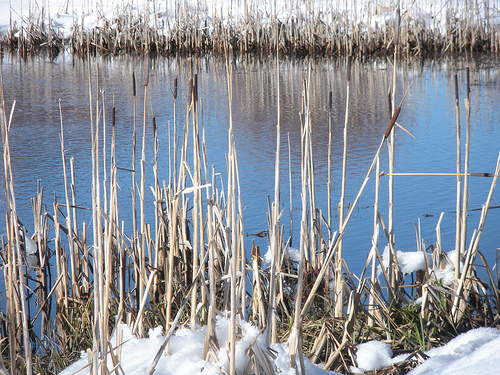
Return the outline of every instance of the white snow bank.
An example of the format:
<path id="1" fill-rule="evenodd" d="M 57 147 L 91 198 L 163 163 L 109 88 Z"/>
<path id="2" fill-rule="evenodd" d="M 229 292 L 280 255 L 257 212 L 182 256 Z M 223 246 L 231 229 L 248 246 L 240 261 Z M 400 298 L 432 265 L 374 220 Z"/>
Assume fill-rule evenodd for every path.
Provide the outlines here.
<path id="1" fill-rule="evenodd" d="M 409 375 L 454 375 L 497 374 L 500 367 L 500 330 L 492 328 L 478 328 L 462 334 L 441 347 L 431 349 L 426 353 L 430 358 L 409 373 Z M 188 374 L 193 375 L 221 375 L 228 372 L 227 342 L 229 322 L 226 318 L 218 318 L 216 328 L 217 334 L 221 348 L 218 354 L 219 362 L 202 360 L 205 327 L 196 330 L 186 329 L 179 329 L 171 339 L 169 353 L 162 356 L 155 371 L 156 375 Z M 160 327 L 150 331 L 147 340 L 133 336 L 129 327 L 123 324 L 118 327 L 123 333 L 120 365 L 127 375 L 142 374 L 146 373 L 163 341 Z M 357 346 L 356 358 L 358 367 L 351 370 L 360 373 L 380 368 L 405 360 L 406 354 L 392 358 L 392 352 L 389 346 L 382 342 L 372 341 Z M 236 345 L 237 373 L 241 373 L 250 359 L 245 351 L 254 339 L 257 338 L 255 344 L 265 351 L 264 337 L 259 335 L 259 331 L 249 323 L 243 321 L 241 325 L 243 338 Z M 273 361 L 276 372 L 285 375 L 295 375 L 295 370 L 289 366 L 289 349 L 287 345 L 279 344 L 271 346 L 277 358 Z M 63 375 L 78 374 L 89 374 L 87 353 L 83 352 L 81 359 L 59 374 Z M 306 373 L 310 375 L 334 375 L 335 373 L 323 370 L 305 359 Z M 112 337 L 111 344 L 116 347 L 116 332 Z M 112 368 L 112 361 L 108 357 L 108 368 Z"/>
<path id="2" fill-rule="evenodd" d="M 459 335 L 444 346 L 431 349 L 425 353 L 429 358 L 422 364 L 411 371 L 407 375 L 455 375 L 498 374 L 500 367 L 500 330 L 492 328 L 478 328 Z M 358 368 L 351 368 L 353 372 L 361 373 L 367 371 L 379 369 L 405 360 L 408 355 L 404 354 L 392 358 L 392 352 L 388 345 L 382 342 L 372 341 L 357 346 L 357 356 Z"/>
<path id="3" fill-rule="evenodd" d="M 455 375 L 498 374 L 500 371 L 500 330 L 492 328 L 478 328 L 462 334 L 452 340 L 445 346 L 432 349 L 425 353 L 431 357 L 421 365 L 410 372 L 409 375 Z"/>
<path id="4" fill-rule="evenodd" d="M 193 330 L 185 328 L 177 330 L 170 340 L 169 353 L 162 356 L 156 367 L 155 375 L 163 375 L 186 374 L 221 375 L 229 373 L 228 340 L 229 320 L 219 316 L 216 325 L 216 332 L 221 348 L 217 354 L 219 361 L 204 361 L 202 357 L 206 327 Z M 130 328 L 126 324 L 121 324 L 110 339 L 113 347 L 117 347 L 117 332 L 121 330 L 122 334 L 121 358 L 120 363 L 125 375 L 138 375 L 147 374 L 155 356 L 164 341 L 161 326 L 149 331 L 149 338 L 139 338 L 133 335 Z M 269 351 L 265 345 L 265 339 L 257 328 L 244 320 L 240 325 L 242 332 L 242 339 L 236 343 L 236 372 L 239 374 L 243 373 L 250 359 L 247 350 L 253 343 L 253 347 L 258 346 L 263 353 Z M 283 343 L 271 346 L 277 358 L 272 362 L 276 372 L 285 375 L 295 375 L 295 370 L 289 366 L 289 347 Z M 81 359 L 64 370 L 60 375 L 79 374 L 77 375 L 89 374 L 88 357 L 87 352 L 82 352 Z M 336 375 L 332 372 L 325 371 L 311 363 L 306 357 L 305 359 L 306 373 L 312 375 Z M 112 358 L 108 355 L 107 361 L 108 369 L 113 368 Z"/>
<path id="5" fill-rule="evenodd" d="M 126 11 L 133 15 L 144 14 L 147 5 L 150 25 L 158 26 L 160 30 L 175 22 L 177 13 L 187 10 L 191 17 L 199 17 L 209 24 L 214 17 L 221 17 L 223 22 L 235 21 L 247 15 L 245 7 L 241 2 L 229 0 L 187 0 L 182 2 L 162 0 L 151 1 L 145 0 L 99 0 L 81 1 L 53 0 L 49 2 L 0 0 L 0 36 L 6 35 L 11 22 L 19 27 L 22 18 L 26 23 L 28 13 L 32 15 L 34 20 L 42 18 L 47 22 L 49 16 L 55 31 L 66 38 L 70 36 L 73 25 L 82 26 L 88 30 L 101 26 L 105 20 L 113 25 L 115 16 Z M 356 22 L 365 30 L 369 26 L 373 31 L 382 30 L 394 23 L 396 4 L 400 5 L 402 22 L 423 24 L 427 28 L 436 30 L 444 35 L 450 26 L 450 20 L 464 18 L 469 11 L 464 1 L 439 0 L 435 1 L 423 1 L 416 5 L 414 0 L 385 1 L 382 5 L 369 0 L 325 2 L 315 1 L 306 3 L 293 0 L 251 2 L 248 9 L 252 16 L 264 22 L 275 17 L 283 22 L 287 21 L 321 17 L 324 23 L 336 19 L 347 20 L 351 23 Z M 484 19 L 492 26 L 500 25 L 500 20 L 494 5 L 484 2 L 476 2 L 475 15 L 479 18 L 478 25 L 482 24 Z"/>

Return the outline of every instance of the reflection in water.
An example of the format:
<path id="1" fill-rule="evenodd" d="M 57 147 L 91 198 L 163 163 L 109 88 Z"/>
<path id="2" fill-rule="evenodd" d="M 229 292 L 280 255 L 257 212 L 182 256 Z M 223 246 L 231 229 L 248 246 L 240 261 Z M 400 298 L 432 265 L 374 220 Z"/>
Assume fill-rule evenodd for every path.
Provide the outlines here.
<path id="1" fill-rule="evenodd" d="M 334 207 L 340 198 L 342 143 L 346 98 L 345 62 L 340 59 L 301 60 L 289 59 L 279 60 L 244 57 L 234 61 L 233 78 L 233 120 L 244 208 L 244 224 L 246 233 L 257 233 L 267 229 L 268 195 L 274 192 L 274 164 L 279 83 L 282 136 L 282 194 L 283 224 L 288 227 L 288 137 L 290 141 L 291 178 L 293 187 L 294 245 L 298 243 L 300 176 L 300 117 L 303 82 L 309 79 L 311 92 L 316 193 L 317 204 L 326 217 L 328 138 L 328 94 L 331 89 L 333 98 L 332 117 L 332 198 Z M 45 190 L 45 203 L 51 206 L 53 191 L 60 200 L 64 192 L 59 137 L 61 123 L 58 106 L 61 101 L 67 158 L 74 158 L 78 205 L 90 208 L 91 156 L 89 94 L 89 62 L 64 54 L 52 61 L 38 55 L 24 60 L 9 55 L 2 57 L 1 66 L 8 109 L 17 100 L 10 137 L 16 196 L 21 219 L 30 229 L 32 218 L 30 198 L 35 196 L 38 178 Z M 142 129 L 144 93 L 144 80 L 148 77 L 146 113 L 147 120 L 147 163 L 153 164 L 152 113 L 156 118 L 160 143 L 159 175 L 161 180 L 169 180 L 169 143 L 173 135 L 174 118 L 173 81 L 178 76 L 177 124 L 179 136 L 185 121 L 186 96 L 191 64 L 193 71 L 197 73 L 209 167 L 213 164 L 217 172 L 225 173 L 225 155 L 228 145 L 229 112 L 226 63 L 222 60 L 209 57 L 190 60 L 179 58 L 140 59 L 128 56 L 110 58 L 98 57 L 90 61 L 92 96 L 105 103 L 105 111 L 99 113 L 109 150 L 111 128 L 110 107 L 116 106 L 117 163 L 120 168 L 131 169 L 132 135 L 134 126 L 131 72 L 135 72 L 137 83 L 136 125 Z M 396 102 L 400 102 L 409 87 L 398 122 L 416 136 L 416 140 L 397 128 L 395 168 L 397 172 L 454 172 L 456 152 L 454 74 L 458 73 L 461 101 L 465 93 L 465 66 L 470 66 L 472 77 L 471 172 L 489 172 L 494 169 L 500 142 L 500 120 L 494 104 L 499 103 L 499 70 L 497 61 L 443 59 L 432 61 L 407 61 L 397 67 L 397 85 Z M 353 63 L 349 103 L 347 201 L 353 201 L 389 120 L 388 94 L 391 87 L 393 66 L 389 60 Z M 410 250 L 415 246 L 415 223 L 420 220 L 422 236 L 430 243 L 435 242 L 435 228 L 440 212 L 445 212 L 442 228 L 444 250 L 451 250 L 454 245 L 455 177 L 396 177 L 395 182 L 395 228 L 397 249 Z M 344 254 L 352 271 L 359 272 L 371 245 L 374 189 L 370 182 L 347 229 L 344 241 Z M 500 241 L 497 230 L 500 214 L 493 209 L 489 215 L 481 247 L 491 261 Z M 129 202 L 131 189 L 130 172 L 119 170 L 121 218 L 130 222 Z M 470 189 L 470 208 L 478 208 L 485 201 L 490 179 L 472 178 Z M 380 213 L 387 215 L 387 179 L 382 178 Z M 387 152 L 385 147 L 381 154 L 381 170 L 388 172 Z M 91 221 L 88 211 L 79 210 L 79 221 Z M 479 213 L 470 214 L 470 227 L 477 226 Z M 500 197 L 496 192 L 492 205 L 500 205 Z M 258 244 L 265 246 L 267 239 L 255 238 Z M 146 184 L 153 184 L 151 168 Z M 146 198 L 152 205 L 152 195 Z M 96 122 L 95 107 L 92 113 Z"/>

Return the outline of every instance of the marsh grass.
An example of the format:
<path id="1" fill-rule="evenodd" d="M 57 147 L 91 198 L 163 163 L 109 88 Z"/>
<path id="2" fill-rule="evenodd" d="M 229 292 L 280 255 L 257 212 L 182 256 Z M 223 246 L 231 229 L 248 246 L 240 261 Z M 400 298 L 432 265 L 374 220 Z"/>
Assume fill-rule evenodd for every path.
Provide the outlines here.
<path id="1" fill-rule="evenodd" d="M 396 49 L 403 56 L 422 56 L 438 53 L 491 52 L 497 54 L 500 50 L 500 36 L 495 16 L 498 0 L 488 0 L 480 3 L 470 0 L 459 2 L 449 0 L 441 2 L 434 9 L 441 15 L 445 11 L 444 26 L 424 12 L 425 6 L 418 1 L 403 4 L 396 22 L 386 20 L 386 15 L 397 13 L 397 2 L 373 1 L 366 5 L 356 1 L 351 9 L 346 9 L 342 2 L 334 1 L 319 4 L 309 1 L 298 4 L 291 0 L 278 3 L 272 2 L 265 6 L 251 1 L 245 4 L 229 2 L 217 4 L 213 9 L 202 3 L 196 6 L 183 2 L 175 2 L 174 7 L 162 9 L 156 1 L 148 2 L 148 6 L 137 8 L 122 5 L 110 18 L 98 13 L 98 24 L 87 29 L 83 16 L 99 7 L 96 1 L 88 2 L 83 14 L 78 14 L 68 7 L 64 11 L 73 16 L 73 26 L 70 37 L 66 39 L 53 29 L 50 12 L 42 6 L 34 6 L 24 13 L 22 25 L 11 21 L 10 30 L 1 43 L 11 50 L 17 49 L 23 56 L 46 48 L 52 56 L 68 46 L 73 53 L 82 56 L 90 54 L 148 54 L 168 55 L 177 53 L 195 55 L 210 53 L 223 56 L 229 53 L 256 53 L 264 55 L 286 54 L 296 56 L 384 55 L 391 56 Z"/>
<path id="2" fill-rule="evenodd" d="M 280 120 L 278 116 L 274 201 L 269 203 L 268 221 L 269 244 L 273 255 L 271 267 L 264 268 L 258 246 L 246 250 L 240 189 L 237 152 L 233 137 L 233 120 L 231 111 L 228 126 L 227 178 L 217 177 L 207 158 L 203 121 L 203 100 L 199 97 L 196 71 L 192 66 L 188 87 L 188 97 L 184 118 L 174 118 L 174 124 L 183 121 L 183 133 L 168 146 L 176 154 L 164 179 L 153 162 L 155 180 L 149 191 L 145 185 L 145 147 L 153 147 L 156 161 L 159 154 L 167 151 L 158 146 L 156 130 L 150 140 L 146 128 L 156 129 L 154 114 L 147 116 L 147 101 L 143 101 L 141 159 L 137 160 L 134 146 L 131 168 L 123 171 L 130 174 L 134 187 L 127 207 L 118 207 L 119 189 L 115 153 L 115 126 L 111 135 L 102 134 L 106 121 L 114 122 L 114 105 L 109 119 L 105 93 L 89 79 L 90 131 L 92 135 L 92 221 L 89 226 L 78 221 L 73 167 L 64 150 L 64 114 L 61 110 L 61 157 L 64 168 L 69 161 L 70 169 L 62 182 L 67 188 L 64 199 L 54 198 L 50 205 L 45 206 L 42 186 L 32 201 L 35 231 L 32 238 L 36 245 L 39 263 L 35 268 L 36 276 L 27 282 L 24 253 L 28 239 L 20 236 L 21 225 L 16 216 L 8 138 L 12 117 L 8 116 L 3 99 L 1 109 L 8 237 L 2 240 L 2 257 L 7 299 L 2 315 L 2 358 L 11 373 L 29 372 L 51 373 L 66 367 L 81 350 L 88 350 L 90 374 L 112 372 L 104 359 L 110 354 L 115 370 L 120 364 L 119 348 L 110 348 L 109 339 L 118 322 L 126 322 L 138 336 L 145 337 L 148 329 L 161 325 L 167 335 L 157 358 L 168 350 L 169 339 L 179 327 L 208 326 L 203 355 L 217 362 L 220 344 L 215 331 L 216 316 L 224 315 L 231 319 L 229 342 L 230 374 L 236 374 L 234 348 L 241 335 L 240 320 L 250 321 L 265 333 L 268 343 L 288 341 L 292 366 L 303 368 L 302 353 L 325 368 L 345 372 L 356 363 L 355 345 L 373 339 L 386 341 L 397 352 L 408 353 L 408 359 L 399 368 L 407 370 L 420 361 L 425 350 L 444 343 L 461 332 L 480 326 L 494 326 L 499 323 L 500 291 L 478 246 L 500 169 L 500 158 L 495 171 L 486 178 L 492 183 L 478 225 L 469 244 L 460 257 L 463 267 L 451 285 L 446 285 L 433 274 L 433 270 L 443 268 L 448 261 L 441 249 L 439 222 L 436 228 L 437 242 L 426 249 L 418 235 L 418 249 L 433 256 L 425 269 L 411 274 L 412 282 L 406 286 L 395 252 L 391 231 L 374 205 L 374 239 L 383 232 L 392 255 L 388 267 L 384 266 L 378 249 L 383 243 L 374 241 L 362 275 L 353 275 L 339 253 L 342 237 L 348 229 L 349 220 L 374 170 L 377 184 L 386 183 L 379 170 L 380 151 L 395 133 L 398 117 L 404 115 L 404 101 L 395 108 L 384 132 L 384 124 L 380 128 L 381 141 L 354 200 L 339 224 L 330 214 L 325 220 L 315 196 L 314 163 L 311 140 L 313 131 L 310 102 L 311 84 L 309 78 L 302 81 L 301 136 L 302 157 L 300 186 L 290 186 L 302 191 L 299 260 L 291 260 L 286 253 L 290 241 L 284 234 L 280 210 L 281 173 L 288 168 L 280 165 Z M 252 347 L 247 373 L 274 374 L 271 352 Z M 124 231 L 122 210 L 131 211 L 135 219 L 130 234 Z M 232 66 L 229 59 L 226 63 L 229 107 L 232 111 Z M 475 273 L 478 255 L 488 273 L 488 280 L 480 280 Z M 135 109 L 138 86 L 132 74 L 133 92 L 129 94 Z M 146 210 L 154 210 L 154 223 L 146 222 Z M 154 205 L 145 206 L 146 194 L 153 194 Z M 149 83 L 146 79 L 141 85 L 146 99 Z M 135 147 L 140 133 L 130 134 Z M 177 79 L 174 84 L 174 104 L 177 97 Z M 154 373 L 156 362 L 151 364 L 149 374 Z M 88 61 L 88 73 L 95 69 Z M 376 277 L 377 265 L 382 275 Z M 412 303 L 421 297 L 421 304 Z"/>

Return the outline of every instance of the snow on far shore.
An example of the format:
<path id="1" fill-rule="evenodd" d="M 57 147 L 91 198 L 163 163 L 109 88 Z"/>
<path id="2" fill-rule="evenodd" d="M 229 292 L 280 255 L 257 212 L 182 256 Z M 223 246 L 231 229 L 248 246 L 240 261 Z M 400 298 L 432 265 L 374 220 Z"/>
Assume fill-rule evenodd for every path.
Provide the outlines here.
<path id="1" fill-rule="evenodd" d="M 51 0 L 47 2 L 20 0 L 0 0 L 0 39 L 6 35 L 11 26 L 20 25 L 22 18 L 26 22 L 29 13 L 34 21 L 40 24 L 43 16 L 45 25 L 50 22 L 54 31 L 65 39 L 70 37 L 74 24 L 87 30 L 102 27 L 106 22 L 112 29 L 115 25 L 113 19 L 126 14 L 135 17 L 146 14 L 146 5 L 148 6 L 149 24 L 156 27 L 158 31 L 168 33 L 170 27 L 175 24 L 179 10 L 199 18 L 210 27 L 211 21 L 214 17 L 219 17 L 224 22 L 235 22 L 248 13 L 263 23 L 277 19 L 284 23 L 292 18 L 306 20 L 311 17 L 321 17 L 324 22 L 346 22 L 359 24 L 366 31 L 369 27 L 373 31 L 384 30 L 387 25 L 394 26 L 395 10 L 400 3 L 402 22 L 407 23 L 417 22 L 425 28 L 439 31 L 443 35 L 450 26 L 450 20 L 469 17 L 470 13 L 463 1 L 441 0 L 428 1 L 402 0 L 389 0 L 374 2 L 369 0 L 347 1 L 316 1 L 308 2 L 297 0 L 284 0 L 248 2 L 240 0 L 188 0 L 180 2 L 170 0 Z M 481 24 L 481 19 L 487 19 L 488 26 L 497 27 L 500 23 L 497 0 L 493 0 L 493 4 L 481 2 L 475 4 L 476 21 Z"/>

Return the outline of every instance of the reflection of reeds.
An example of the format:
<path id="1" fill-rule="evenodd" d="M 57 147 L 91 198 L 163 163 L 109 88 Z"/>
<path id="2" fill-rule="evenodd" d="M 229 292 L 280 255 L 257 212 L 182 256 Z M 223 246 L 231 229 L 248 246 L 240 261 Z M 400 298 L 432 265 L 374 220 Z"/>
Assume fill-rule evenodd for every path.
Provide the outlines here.
<path id="1" fill-rule="evenodd" d="M 273 54 L 277 52 L 298 56 L 336 55 L 340 54 L 365 55 L 391 55 L 399 42 L 399 53 L 409 56 L 440 52 L 465 52 L 484 51 L 499 52 L 500 38 L 495 23 L 491 21 L 491 13 L 497 6 L 493 0 L 485 1 L 478 5 L 470 0 L 459 2 L 449 0 L 440 5 L 431 18 L 413 2 L 403 2 L 400 14 L 401 27 L 386 21 L 386 17 L 392 15 L 397 7 L 389 2 L 357 2 L 350 10 L 341 2 L 318 4 L 306 1 L 298 10 L 295 2 L 288 0 L 281 4 L 281 10 L 276 2 L 266 5 L 253 3 L 241 11 L 240 5 L 233 9 L 233 2 L 228 2 L 219 9 L 210 9 L 203 3 L 195 6 L 185 2 L 174 2 L 173 8 L 159 9 L 156 2 L 152 2 L 138 10 L 123 6 L 113 18 L 99 17 L 100 26 L 86 27 L 83 16 L 75 16 L 75 9 L 65 9 L 73 15 L 74 26 L 69 40 L 65 40 L 52 27 L 49 11 L 43 7 L 36 12 L 32 9 L 25 10 L 22 25 L 12 23 L 4 42 L 10 48 L 16 48 L 24 55 L 44 48 L 54 55 L 67 45 L 75 53 L 85 57 L 88 53 L 115 54 L 127 53 L 138 54 L 201 54 L 209 52 L 223 55 L 231 50 L 235 52 Z M 445 19 L 444 30 L 440 30 L 440 19 Z"/>
<path id="2" fill-rule="evenodd" d="M 104 92 L 94 89 L 89 78 L 92 145 L 92 224 L 88 234 L 86 224 L 78 221 L 74 171 L 71 162 L 71 179 L 67 176 L 64 140 L 63 113 L 61 108 L 61 155 L 63 162 L 65 191 L 64 202 L 54 197 L 52 213 L 43 210 L 41 186 L 33 201 L 34 227 L 39 259 L 35 280 L 26 280 L 21 241 L 18 230 L 9 157 L 8 124 L 4 103 L 1 108 L 7 207 L 7 241 L 1 241 L 7 301 L 4 317 L 6 339 L 1 343 L 7 367 L 14 373 L 30 367 L 31 345 L 34 349 L 34 368 L 41 373 L 55 372 L 72 360 L 79 350 L 90 347 L 92 373 L 107 372 L 105 358 L 109 353 L 117 367 L 120 361 L 119 349 L 109 346 L 109 337 L 118 322 L 126 321 L 137 335 L 145 335 L 149 328 L 162 324 L 168 334 L 158 358 L 168 349 L 169 338 L 181 324 L 193 327 L 207 325 L 203 356 L 217 361 L 219 343 L 215 328 L 216 317 L 223 311 L 232 319 L 229 340 L 230 372 L 235 372 L 234 348 L 240 337 L 239 320 L 249 320 L 269 335 L 269 342 L 289 342 L 292 366 L 303 368 L 301 352 L 328 368 L 346 372 L 355 361 L 352 344 L 383 337 L 400 350 L 423 350 L 451 337 L 449 332 L 459 332 L 474 326 L 496 324 L 500 307 L 498 287 L 490 279 L 489 291 L 474 273 L 478 246 L 500 169 L 500 161 L 494 173 L 481 176 L 493 179 L 478 226 L 467 249 L 460 257 L 465 266 L 453 285 L 447 286 L 433 276 L 431 271 L 446 263 L 440 237 L 441 216 L 436 227 L 437 241 L 431 251 L 434 258 L 411 285 L 404 285 L 391 235 L 379 210 L 382 203 L 379 197 L 381 150 L 393 133 L 402 105 L 396 107 L 386 129 L 378 129 L 381 140 L 359 189 L 336 234 L 332 214 L 326 220 L 321 213 L 321 201 L 315 199 L 313 144 L 314 119 L 311 115 L 313 88 L 310 75 L 302 84 L 301 138 L 301 214 L 299 259 L 289 258 L 289 242 L 280 223 L 281 123 L 278 110 L 275 169 L 275 196 L 269 210 L 269 236 L 273 257 L 270 269 L 262 266 L 260 248 L 254 245 L 247 259 L 239 185 L 238 161 L 233 134 L 232 99 L 233 66 L 229 64 L 227 70 L 230 116 L 228 128 L 227 178 L 218 180 L 214 170 L 208 167 L 203 125 L 203 107 L 195 67 L 191 70 L 183 135 L 177 151 L 176 136 L 172 141 L 174 163 L 162 184 L 156 158 L 165 151 L 159 146 L 156 118 L 146 119 L 148 81 L 144 86 L 143 132 L 140 181 L 135 182 L 134 170 L 123 170 L 126 178 L 132 173 L 136 195 L 130 196 L 130 207 L 137 198 L 141 224 L 131 225 L 132 236 L 125 232 L 119 198 L 115 145 L 115 108 L 111 108 L 112 138 L 104 133 L 107 109 Z M 369 257 L 361 275 L 352 275 L 339 253 L 340 243 L 374 169 L 376 173 L 373 235 Z M 154 141 L 153 223 L 147 223 L 145 149 Z M 393 257 L 387 268 L 383 265 L 379 250 L 379 231 L 385 235 Z M 25 283 L 35 283 L 37 304 L 33 304 Z M 264 373 L 267 365 L 252 357 L 256 372 Z M 408 302 L 409 296 L 423 298 L 421 307 Z M 381 265 L 381 282 L 376 276 L 376 266 Z M 418 246 L 423 252 L 423 240 L 419 231 Z M 245 284 L 247 276 L 252 279 L 251 287 Z M 330 137 L 328 147 L 337 141 Z M 174 100 L 178 91 L 174 82 Z M 157 364 L 151 363 L 150 374 Z M 371 274 L 364 276 L 371 265 Z"/>
<path id="3" fill-rule="evenodd" d="M 14 102 L 10 118 L 7 121 L 3 88 L 0 87 L 0 118 L 3 149 L 4 177 L 7 207 L 6 218 L 8 241 L 5 245 L 2 240 L 3 259 L 5 265 L 4 272 L 4 277 L 7 293 L 7 316 L 8 330 L 7 337 L 9 342 L 10 368 L 17 369 L 19 358 L 23 358 L 23 351 L 27 374 L 32 374 L 32 354 L 30 349 L 31 345 L 29 334 L 29 317 L 25 286 L 26 281 L 23 265 L 24 261 L 23 251 L 21 247 L 21 234 L 17 214 L 12 171 L 11 166 L 9 143 L 9 131 L 15 106 Z M 22 327 L 22 341 L 18 331 Z M 23 242 L 26 246 L 26 237 Z"/>

